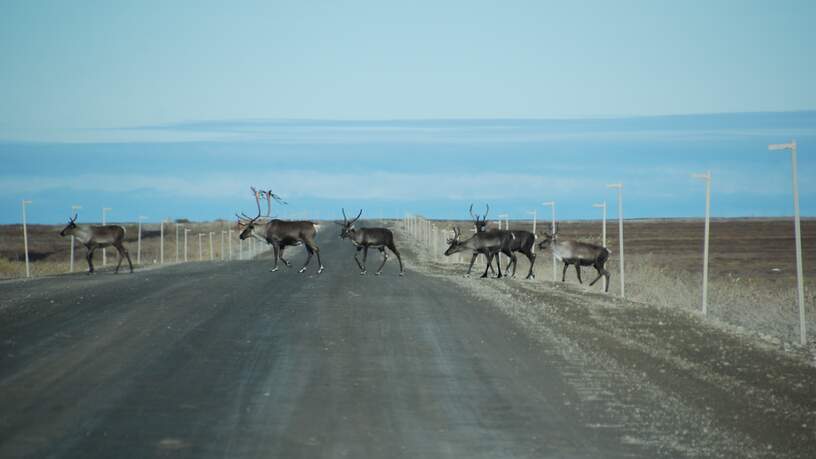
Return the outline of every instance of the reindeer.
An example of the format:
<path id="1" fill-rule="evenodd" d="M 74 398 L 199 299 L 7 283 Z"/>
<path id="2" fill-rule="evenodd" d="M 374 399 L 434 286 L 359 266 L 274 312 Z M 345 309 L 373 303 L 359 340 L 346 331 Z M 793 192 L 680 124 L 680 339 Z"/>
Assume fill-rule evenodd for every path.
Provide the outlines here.
<path id="1" fill-rule="evenodd" d="M 523 230 L 508 230 L 512 237 L 506 239 L 506 244 L 503 246 L 501 252 L 511 258 L 505 269 L 506 274 L 509 270 L 511 263 L 513 267 L 512 277 L 515 277 L 517 262 L 517 257 L 510 255 L 515 252 L 519 252 L 525 255 L 530 263 L 528 274 L 525 279 L 534 279 L 535 277 L 533 270 L 536 257 L 532 250 L 536 239 L 533 233 Z"/>
<path id="2" fill-rule="evenodd" d="M 103 248 L 111 246 L 116 248 L 119 255 L 119 259 L 116 267 L 115 274 L 119 271 L 123 258 L 127 258 L 131 274 L 133 271 L 133 266 L 127 250 L 123 244 L 125 233 L 124 227 L 116 225 L 106 225 L 102 226 L 94 225 L 79 225 L 75 224 L 78 214 L 69 220 L 69 224 L 60 232 L 60 237 L 73 236 L 88 248 L 86 257 L 89 268 L 88 275 L 94 273 L 94 267 L 92 261 L 94 251 L 98 248 Z"/>
<path id="3" fill-rule="evenodd" d="M 403 277 L 404 271 L 401 256 L 395 245 L 392 231 L 385 228 L 355 228 L 354 223 L 358 221 L 362 213 L 362 209 L 354 219 L 348 220 L 343 207 L 342 211 L 344 219 L 344 223 L 335 222 L 342 227 L 340 235 L 340 239 L 350 239 L 352 243 L 356 246 L 356 251 L 354 259 L 360 269 L 360 275 L 365 275 L 367 272 L 365 265 L 369 248 L 377 248 L 384 258 L 375 275 L 379 276 L 388 258 L 386 247 L 397 256 L 400 267 L 399 275 Z M 363 250 L 363 259 L 361 263 L 357 256 Z"/>
<path id="4" fill-rule="evenodd" d="M 264 243 L 272 245 L 276 261 L 275 265 L 271 271 L 274 272 L 278 270 L 277 261 L 279 259 L 283 262 L 286 267 L 291 267 L 291 263 L 283 257 L 286 246 L 298 246 L 303 245 L 302 241 L 295 241 L 290 244 L 289 241 L 280 241 L 276 244 L 271 244 L 266 238 L 266 232 L 269 221 L 271 217 L 271 203 L 273 199 L 283 204 L 288 204 L 280 198 L 270 191 L 257 190 L 253 187 L 250 187 L 256 199 L 262 198 L 268 201 L 268 208 L 267 213 L 257 220 L 251 233 L 251 237 Z M 238 230 L 242 232 L 246 228 L 247 222 L 252 219 L 244 214 L 243 217 L 236 213 Z M 316 232 L 319 228 L 319 225 L 315 224 Z"/>
<path id="5" fill-rule="evenodd" d="M 593 286 L 602 276 L 606 278 L 606 287 L 605 291 L 608 292 L 609 280 L 611 275 L 604 266 L 612 252 L 608 249 L 598 245 L 582 242 L 569 240 L 565 241 L 558 240 L 557 235 L 558 233 L 557 228 L 553 234 L 545 233 L 545 239 L 539 245 L 540 250 L 545 250 L 551 248 L 555 256 L 564 263 L 562 275 L 562 282 L 564 282 L 567 269 L 570 264 L 575 265 L 578 280 L 582 285 L 581 272 L 580 266 L 593 266 L 599 274 L 589 285 Z"/>
<path id="6" fill-rule="evenodd" d="M 319 267 L 317 274 L 321 273 L 325 268 L 320 258 L 319 249 L 314 240 L 319 226 L 309 221 L 286 221 L 278 219 L 271 219 L 265 222 L 261 221 L 260 194 L 253 188 L 258 211 L 258 215 L 253 218 L 244 215 L 247 220 L 243 224 L 243 229 L 239 237 L 243 240 L 249 237 L 261 237 L 268 243 L 273 245 L 275 264 L 272 271 L 278 271 L 278 260 L 282 256 L 278 253 L 286 246 L 304 244 L 308 255 L 306 261 L 299 272 L 304 272 L 311 260 L 313 253 L 317 256 Z M 272 192 L 267 192 L 267 199 L 274 199 Z M 283 260 L 287 267 L 291 264 L 287 260 Z M 269 205 L 271 210 L 271 201 Z"/>
<path id="7" fill-rule="evenodd" d="M 462 251 L 469 250 L 473 251 L 473 255 L 466 276 L 470 275 L 473 265 L 478 254 L 484 254 L 487 258 L 487 265 L 481 278 L 486 278 L 491 267 L 493 257 L 497 255 L 502 248 L 507 243 L 506 241 L 510 236 L 509 232 L 491 231 L 478 232 L 465 241 L 460 241 L 461 233 L 459 227 L 453 227 L 454 237 L 448 240 L 449 248 L 445 251 L 445 255 L 448 256 Z M 499 263 L 497 263 L 497 278 L 501 278 L 502 275 Z"/>
<path id="8" fill-rule="evenodd" d="M 506 255 L 509 260 L 505 270 L 505 274 L 509 271 L 511 264 L 513 267 L 512 277 L 515 277 L 517 262 L 517 258 L 514 253 L 519 252 L 523 253 L 528 259 L 530 266 L 526 279 L 532 279 L 535 277 L 533 270 L 536 257 L 532 250 L 535 240 L 535 235 L 530 232 L 522 230 L 489 230 L 491 231 L 503 233 L 509 233 L 510 237 L 505 239 L 506 243 L 502 247 L 500 252 Z M 486 212 L 481 218 L 473 213 L 473 205 L 471 204 L 469 211 L 474 223 L 477 233 L 487 232 L 487 216 L 489 212 L 489 205 L 486 205 Z M 474 252 L 471 264 L 478 255 L 478 252 Z M 494 272 L 491 262 L 487 268 Z M 498 257 L 496 257 L 497 266 L 499 262 Z"/>

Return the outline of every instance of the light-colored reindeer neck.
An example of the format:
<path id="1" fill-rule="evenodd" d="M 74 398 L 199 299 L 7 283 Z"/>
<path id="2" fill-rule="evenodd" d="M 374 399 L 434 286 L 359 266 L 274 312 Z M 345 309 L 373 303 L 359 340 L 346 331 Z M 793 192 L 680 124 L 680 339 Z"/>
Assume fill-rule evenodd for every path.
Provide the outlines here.
<path id="1" fill-rule="evenodd" d="M 92 228 L 88 225 L 76 225 L 74 228 L 66 232 L 69 235 L 74 235 L 75 239 L 84 244 L 88 243 L 93 236 Z"/>

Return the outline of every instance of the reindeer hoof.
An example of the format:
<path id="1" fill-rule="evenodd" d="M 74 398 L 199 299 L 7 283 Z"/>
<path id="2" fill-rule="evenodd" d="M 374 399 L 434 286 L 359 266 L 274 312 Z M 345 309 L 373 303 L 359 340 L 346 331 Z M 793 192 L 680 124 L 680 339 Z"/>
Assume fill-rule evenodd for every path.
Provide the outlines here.
<path id="1" fill-rule="evenodd" d="M 401 271 L 399 274 L 399 276 L 403 277 L 404 276 L 404 272 Z"/>
<path id="2" fill-rule="evenodd" d="M 324 270 L 324 267 L 322 266 L 321 265 L 317 272 L 317 274 L 321 274 Z"/>
<path id="3" fill-rule="evenodd" d="M 301 273 L 305 272 L 306 268 L 307 267 L 304 267 L 302 268 L 297 272 Z"/>
<path id="4" fill-rule="evenodd" d="M 380 276 L 381 275 L 381 271 L 379 271 L 375 273 L 376 276 Z"/>
<path id="5" fill-rule="evenodd" d="M 360 274 L 362 276 L 366 275 L 367 271 L 361 271 Z"/>
<path id="6" fill-rule="evenodd" d="M 271 272 L 275 272 L 279 270 L 279 268 L 278 267 L 274 267 L 274 268 L 269 271 Z"/>

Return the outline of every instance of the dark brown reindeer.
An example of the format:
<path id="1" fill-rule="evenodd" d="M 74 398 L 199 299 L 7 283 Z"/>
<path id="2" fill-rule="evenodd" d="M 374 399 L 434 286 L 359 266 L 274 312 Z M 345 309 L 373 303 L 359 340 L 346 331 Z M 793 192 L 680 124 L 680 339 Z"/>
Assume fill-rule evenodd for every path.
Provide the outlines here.
<path id="1" fill-rule="evenodd" d="M 274 272 L 278 270 L 277 260 L 280 259 L 286 267 L 291 267 L 291 263 L 284 258 L 284 251 L 287 246 L 299 246 L 304 244 L 299 240 L 295 241 L 281 240 L 276 244 L 273 244 L 266 239 L 266 232 L 267 226 L 271 218 L 271 204 L 273 199 L 282 204 L 288 204 L 280 198 L 270 191 L 257 190 L 253 187 L 250 187 L 256 199 L 262 198 L 267 200 L 267 213 L 259 218 L 253 228 L 251 235 L 254 239 L 273 246 L 273 251 L 276 262 L 271 272 Z M 252 219 L 244 214 L 241 216 L 235 214 L 238 219 L 237 227 L 240 231 L 244 230 L 248 221 Z M 317 232 L 321 226 L 313 223 Z"/>
<path id="2" fill-rule="evenodd" d="M 486 231 L 478 232 L 466 240 L 461 241 L 461 232 L 459 227 L 453 228 L 454 233 L 454 237 L 448 240 L 449 247 L 445 252 L 446 257 L 456 253 L 468 250 L 473 252 L 473 254 L 466 276 L 470 275 L 473 265 L 478 254 L 484 254 L 487 258 L 487 265 L 484 272 L 481 277 L 486 278 L 491 267 L 493 257 L 497 255 L 506 243 L 506 239 L 510 237 L 509 232 L 491 231 Z M 497 263 L 497 278 L 501 278 L 502 275 L 499 263 Z"/>
<path id="3" fill-rule="evenodd" d="M 513 269 L 511 277 L 515 277 L 517 263 L 517 259 L 514 255 L 515 252 L 520 252 L 526 256 L 530 264 L 529 270 L 526 279 L 534 279 L 535 277 L 533 270 L 536 256 L 532 249 L 535 243 L 535 235 L 529 231 L 521 230 L 507 230 L 511 234 L 511 238 L 506 238 L 506 242 L 501 251 L 511 259 L 504 270 L 507 274 L 512 263 Z"/>
<path id="4" fill-rule="evenodd" d="M 244 215 L 248 219 L 243 226 L 243 230 L 239 236 L 241 240 L 253 237 L 256 233 L 262 236 L 266 242 L 273 245 L 275 262 L 272 271 L 276 271 L 278 267 L 279 250 L 286 246 L 303 244 L 307 251 L 307 259 L 299 272 L 304 272 L 309 264 L 313 255 L 317 256 L 319 267 L 316 274 L 320 274 L 325 269 L 320 258 L 319 248 L 315 242 L 318 224 L 308 221 L 286 221 L 273 218 L 265 222 L 261 221 L 260 194 L 255 191 L 255 196 L 258 213 L 257 217 L 251 218 Z M 288 261 L 283 261 L 289 266 Z"/>
<path id="5" fill-rule="evenodd" d="M 89 268 L 88 274 L 94 273 L 94 268 L 92 260 L 94 251 L 98 248 L 103 248 L 111 246 L 115 247 L 119 255 L 119 259 L 115 271 L 117 274 L 121 265 L 123 258 L 127 258 L 131 274 L 133 271 L 133 266 L 127 250 L 123 244 L 125 234 L 125 230 L 122 226 L 114 225 L 76 225 L 77 214 L 69 222 L 65 228 L 60 232 L 60 237 L 73 236 L 87 248 L 87 254 L 86 258 Z"/>
<path id="6" fill-rule="evenodd" d="M 593 286 L 602 276 L 606 278 L 606 290 L 608 293 L 610 274 L 605 268 L 605 264 L 611 254 L 610 250 L 604 247 L 590 243 L 568 240 L 564 241 L 558 240 L 557 233 L 557 227 L 553 234 L 545 233 L 544 240 L 538 245 L 541 250 L 551 249 L 556 257 L 564 263 L 562 275 L 562 282 L 564 282 L 567 269 L 570 264 L 575 265 L 578 280 L 582 285 L 581 272 L 581 266 L 593 266 L 599 274 L 589 285 Z"/>
<path id="7" fill-rule="evenodd" d="M 377 248 L 384 258 L 375 275 L 379 276 L 388 258 L 385 248 L 387 248 L 396 255 L 400 266 L 399 276 L 404 276 L 403 265 L 400 254 L 395 245 L 393 233 L 389 229 L 383 228 L 355 228 L 354 224 L 358 221 L 362 213 L 362 209 L 354 219 L 348 220 L 343 208 L 342 210 L 344 221 L 342 224 L 338 222 L 337 224 L 342 226 L 340 237 L 342 239 L 350 239 L 356 247 L 354 259 L 360 269 L 360 275 L 365 275 L 367 271 L 365 265 L 369 248 Z M 362 263 L 357 256 L 363 250 L 363 258 Z"/>
<path id="8" fill-rule="evenodd" d="M 504 238 L 505 242 L 500 251 L 507 256 L 509 260 L 505 269 L 506 276 L 512 264 L 513 269 L 511 277 L 515 277 L 517 265 L 517 258 L 514 252 L 519 252 L 525 255 L 530 263 L 530 265 L 526 279 L 532 279 L 536 276 L 533 271 L 536 257 L 532 249 L 535 243 L 535 235 L 529 231 L 519 230 L 488 230 L 504 233 L 509 233 L 509 237 Z M 481 218 L 473 213 L 473 205 L 471 204 L 469 211 L 474 221 L 475 228 L 477 233 L 486 232 L 487 220 L 487 216 L 489 212 L 489 205 L 486 205 L 486 212 Z M 479 254 L 475 251 L 473 255 L 474 260 Z M 491 263 L 488 269 L 495 272 Z M 498 264 L 499 260 L 497 255 L 496 262 Z"/>

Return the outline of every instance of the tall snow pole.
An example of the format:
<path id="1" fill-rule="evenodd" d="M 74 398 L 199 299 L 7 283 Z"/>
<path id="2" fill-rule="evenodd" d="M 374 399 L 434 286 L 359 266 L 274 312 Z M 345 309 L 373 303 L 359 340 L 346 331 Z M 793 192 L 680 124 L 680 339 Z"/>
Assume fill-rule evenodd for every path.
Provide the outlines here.
<path id="1" fill-rule="evenodd" d="M 534 240 L 536 238 L 536 234 L 537 214 L 537 209 L 533 209 L 535 210 L 529 211 L 526 213 L 532 215 L 532 232 L 534 236 Z M 536 245 L 534 242 L 532 249 L 531 249 L 534 254 L 535 252 Z"/>
<path id="2" fill-rule="evenodd" d="M 621 297 L 625 299 L 625 282 L 624 259 L 624 245 L 623 222 L 623 211 L 622 194 L 623 184 L 618 183 L 616 184 L 611 184 L 607 185 L 608 188 L 617 190 L 618 215 L 619 229 L 619 239 L 620 261 L 620 281 Z"/>
<path id="3" fill-rule="evenodd" d="M 233 259 L 232 238 L 233 229 L 228 229 L 227 232 L 228 252 L 228 257 L 231 262 Z"/>
<path id="4" fill-rule="evenodd" d="M 112 210 L 111 208 L 103 207 L 102 210 L 102 225 L 104 226 L 106 223 L 106 213 Z M 102 250 L 102 265 L 105 266 L 106 264 L 106 250 L 104 247 Z"/>
<path id="5" fill-rule="evenodd" d="M 708 287 L 709 265 L 709 246 L 710 224 L 710 208 L 711 186 L 711 181 L 712 179 L 710 171 L 698 174 L 692 174 L 692 178 L 704 180 L 706 184 L 706 198 L 705 217 L 704 240 L 703 263 L 702 299 L 702 312 L 705 317 L 707 314 L 707 297 Z"/>
<path id="6" fill-rule="evenodd" d="M 69 272 L 74 272 L 74 263 L 75 239 L 74 235 L 70 235 L 70 245 L 71 243 L 70 251 Z M 71 208 L 72 209 L 71 218 L 74 219 L 77 214 L 77 210 L 81 209 L 81 205 L 72 205 Z"/>
<path id="7" fill-rule="evenodd" d="M 175 223 L 176 231 L 176 252 L 175 261 L 177 264 L 180 260 L 179 237 L 179 229 L 181 225 L 180 223 Z"/>
<path id="8" fill-rule="evenodd" d="M 554 237 L 556 230 L 556 216 L 555 201 L 542 202 L 542 206 L 547 206 L 551 207 L 551 233 Z M 552 278 L 553 282 L 557 282 L 556 267 L 556 260 L 555 251 L 551 249 L 552 253 Z"/>
<path id="9" fill-rule="evenodd" d="M 29 278 L 30 276 L 29 255 L 28 250 L 27 229 L 27 225 L 26 206 L 33 202 L 30 200 L 21 200 L 22 214 L 23 231 L 24 241 L 25 263 L 26 273 L 26 277 Z"/>
<path id="10" fill-rule="evenodd" d="M 769 150 L 790 150 L 791 154 L 792 174 L 792 182 L 794 206 L 795 245 L 796 251 L 796 258 L 798 301 L 800 321 L 800 344 L 804 346 L 807 342 L 806 334 L 806 330 L 803 276 L 802 249 L 801 239 L 800 216 L 797 169 L 797 145 L 794 139 L 788 144 L 775 144 L 769 145 Z"/>
<path id="11" fill-rule="evenodd" d="M 160 222 L 160 264 L 164 264 L 164 227 L 165 221 L 163 218 Z"/>
<path id="12" fill-rule="evenodd" d="M 214 232 L 209 232 L 209 257 L 210 261 L 214 261 L 213 244 L 213 238 Z"/>
<path id="13" fill-rule="evenodd" d="M 188 233 L 192 230 L 188 228 L 184 228 L 184 261 L 187 262 L 188 260 Z"/>
<path id="14" fill-rule="evenodd" d="M 148 218 L 144 216 L 139 216 L 138 219 L 137 243 L 137 266 L 141 266 L 141 250 L 142 230 L 142 221 Z"/>
<path id="15" fill-rule="evenodd" d="M 607 202 L 603 201 L 602 203 L 593 204 L 593 207 L 602 209 L 602 246 L 606 248 L 607 223 Z M 607 289 L 607 279 L 604 275 L 603 282 L 604 291 L 608 290 Z"/>
<path id="16" fill-rule="evenodd" d="M 204 233 L 199 233 L 198 236 L 198 240 L 199 258 L 198 256 L 199 261 L 203 261 L 203 255 L 202 238 L 204 235 Z"/>

